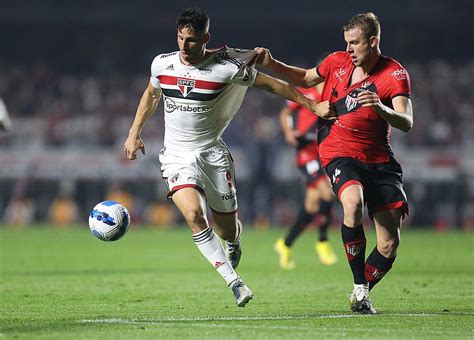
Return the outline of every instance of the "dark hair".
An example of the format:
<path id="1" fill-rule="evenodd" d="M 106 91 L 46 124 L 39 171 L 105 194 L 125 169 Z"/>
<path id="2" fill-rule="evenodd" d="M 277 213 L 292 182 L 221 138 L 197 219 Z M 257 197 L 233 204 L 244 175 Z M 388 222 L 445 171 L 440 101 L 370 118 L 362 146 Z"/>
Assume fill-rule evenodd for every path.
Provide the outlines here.
<path id="1" fill-rule="evenodd" d="M 185 27 L 192 28 L 196 32 L 202 33 L 206 33 L 209 27 L 210 19 L 206 12 L 200 8 L 196 7 L 192 7 L 187 9 L 181 13 L 178 17 L 176 22 L 176 26 L 179 31 Z"/>
<path id="2" fill-rule="evenodd" d="M 368 13 L 358 14 L 349 19 L 349 21 L 343 27 L 343 32 L 356 28 L 360 28 L 367 39 L 368 39 L 372 36 L 380 37 L 381 30 L 379 21 L 377 17 L 374 13 L 370 12 Z"/>

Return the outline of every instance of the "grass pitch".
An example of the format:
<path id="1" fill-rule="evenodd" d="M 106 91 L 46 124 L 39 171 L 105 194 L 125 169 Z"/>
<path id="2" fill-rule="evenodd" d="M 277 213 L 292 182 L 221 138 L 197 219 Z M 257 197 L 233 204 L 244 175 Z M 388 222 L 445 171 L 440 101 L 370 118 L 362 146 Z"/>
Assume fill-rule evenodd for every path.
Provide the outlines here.
<path id="1" fill-rule="evenodd" d="M 403 230 L 399 255 L 393 269 L 371 294 L 372 301 L 380 314 L 375 316 L 352 315 L 348 309 L 347 298 L 352 288 L 351 273 L 344 256 L 339 235 L 335 230 L 330 236 L 340 260 L 335 266 L 326 267 L 319 263 L 314 252 L 314 231 L 307 231 L 295 244 L 296 269 L 288 272 L 279 270 L 272 246 L 275 240 L 285 232 L 281 229 L 259 232 L 246 229 L 243 240 L 244 252 L 238 272 L 253 291 L 255 298 L 244 308 L 237 308 L 231 291 L 193 244 L 190 232 L 184 228 L 161 231 L 133 227 L 123 239 L 114 243 L 105 243 L 94 238 L 86 226 L 63 230 L 41 227 L 16 230 L 2 226 L 0 230 L 0 294 L 0 338 L 70 339 L 75 338 L 206 338 L 224 339 L 235 338 L 254 339 L 295 338 L 474 338 L 474 284 L 474 233 L 437 234 L 427 231 Z M 374 233 L 368 232 L 368 254 L 374 245 Z"/>

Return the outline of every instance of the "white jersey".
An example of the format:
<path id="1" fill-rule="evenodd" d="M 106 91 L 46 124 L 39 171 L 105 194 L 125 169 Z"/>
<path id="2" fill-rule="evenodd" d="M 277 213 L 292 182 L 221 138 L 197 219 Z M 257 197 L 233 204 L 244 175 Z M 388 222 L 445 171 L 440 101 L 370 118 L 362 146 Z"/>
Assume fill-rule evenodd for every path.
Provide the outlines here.
<path id="1" fill-rule="evenodd" d="M 224 47 L 210 53 L 201 63 L 193 65 L 184 65 L 180 60 L 178 51 L 170 53 L 158 55 L 154 60 L 151 67 L 151 84 L 163 93 L 165 117 L 165 132 L 164 145 L 167 150 L 201 150 L 211 147 L 219 142 L 224 131 L 240 107 L 248 87 L 253 86 L 257 74 L 254 65 L 257 56 L 255 51 Z"/>

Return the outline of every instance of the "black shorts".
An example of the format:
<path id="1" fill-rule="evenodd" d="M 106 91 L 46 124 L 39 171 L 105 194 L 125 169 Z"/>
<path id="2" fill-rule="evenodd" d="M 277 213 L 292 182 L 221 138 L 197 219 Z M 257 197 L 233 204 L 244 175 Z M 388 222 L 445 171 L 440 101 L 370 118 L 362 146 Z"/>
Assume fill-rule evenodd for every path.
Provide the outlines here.
<path id="1" fill-rule="evenodd" d="M 308 188 L 312 188 L 316 187 L 318 183 L 322 180 L 327 180 L 327 176 L 325 170 L 321 166 L 320 162 L 317 160 L 312 160 L 306 164 L 299 166 L 299 170 L 303 175 L 305 179 L 306 187 Z"/>
<path id="2" fill-rule="evenodd" d="M 402 177 L 403 173 L 401 167 L 393 157 L 386 163 L 364 163 L 352 158 L 341 157 L 333 160 L 326 166 L 325 170 L 331 182 L 333 190 L 339 200 L 342 192 L 347 186 L 354 184 L 359 184 L 363 187 L 364 201 L 368 208 L 369 215 L 372 219 L 373 214 L 377 212 L 382 211 L 401 208 L 404 212 L 404 216 L 408 214 L 408 206 L 407 199 L 402 181 Z"/>

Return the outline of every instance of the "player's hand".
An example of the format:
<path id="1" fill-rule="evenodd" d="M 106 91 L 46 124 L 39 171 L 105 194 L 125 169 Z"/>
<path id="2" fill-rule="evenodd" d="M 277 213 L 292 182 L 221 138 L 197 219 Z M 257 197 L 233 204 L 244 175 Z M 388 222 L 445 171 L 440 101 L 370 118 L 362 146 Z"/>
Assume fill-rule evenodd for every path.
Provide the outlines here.
<path id="1" fill-rule="evenodd" d="M 333 107 L 329 101 L 325 101 L 318 103 L 314 102 L 313 101 L 311 105 L 312 107 L 312 111 L 321 118 L 327 120 L 331 120 L 336 119 L 336 114 L 333 109 Z"/>
<path id="2" fill-rule="evenodd" d="M 363 91 L 358 94 L 357 99 L 358 103 L 363 107 L 377 107 L 382 105 L 381 101 L 377 93 L 375 92 L 367 91 Z"/>
<path id="3" fill-rule="evenodd" d="M 298 142 L 297 137 L 298 137 L 301 135 L 296 131 L 291 130 L 285 133 L 285 141 L 289 144 L 295 147 L 297 147 L 299 143 Z"/>
<path id="4" fill-rule="evenodd" d="M 257 57 L 256 64 L 264 68 L 268 68 L 271 63 L 273 60 L 273 58 L 270 51 L 266 48 L 261 47 L 257 47 L 253 49 L 257 52 Z"/>
<path id="5" fill-rule="evenodd" d="M 137 150 L 141 150 L 142 154 L 145 155 L 145 146 L 143 140 L 139 137 L 134 137 L 129 135 L 124 144 L 124 151 L 126 156 L 129 160 L 133 160 L 137 159 Z"/>

